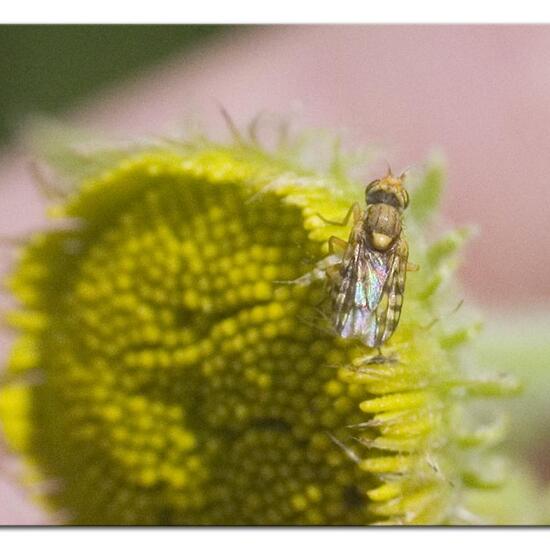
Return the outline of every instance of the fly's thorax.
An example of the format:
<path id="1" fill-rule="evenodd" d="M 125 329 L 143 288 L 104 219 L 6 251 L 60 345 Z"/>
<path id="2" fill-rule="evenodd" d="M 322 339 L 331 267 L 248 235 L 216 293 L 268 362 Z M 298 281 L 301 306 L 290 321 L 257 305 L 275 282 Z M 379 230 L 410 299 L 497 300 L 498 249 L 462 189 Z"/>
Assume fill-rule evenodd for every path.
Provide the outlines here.
<path id="1" fill-rule="evenodd" d="M 375 249 L 381 251 L 387 251 L 399 236 L 401 232 L 401 210 L 389 204 L 381 203 L 369 205 L 364 220 L 364 224 L 363 228 L 371 246 Z"/>

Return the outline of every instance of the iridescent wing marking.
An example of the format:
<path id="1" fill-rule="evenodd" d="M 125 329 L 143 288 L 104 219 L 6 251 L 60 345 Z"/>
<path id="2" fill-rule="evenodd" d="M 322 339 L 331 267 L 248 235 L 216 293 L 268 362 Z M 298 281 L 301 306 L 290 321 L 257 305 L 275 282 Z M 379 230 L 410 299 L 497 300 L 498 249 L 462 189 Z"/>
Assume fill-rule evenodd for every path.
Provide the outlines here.
<path id="1" fill-rule="evenodd" d="M 388 267 L 387 256 L 381 253 L 369 250 L 363 237 L 356 240 L 352 240 L 343 258 L 339 281 L 334 298 L 334 323 L 335 329 L 343 338 L 357 338 L 372 346 L 376 344 L 377 324 L 376 309 L 380 301 L 389 271 Z"/>
<path id="2" fill-rule="evenodd" d="M 377 347 L 386 341 L 393 333 L 399 321 L 404 290 L 408 252 L 407 242 L 400 239 L 389 252 L 383 253 L 369 249 L 364 238 L 351 243 L 343 259 L 339 282 L 334 299 L 334 325 L 337 332 L 344 338 L 358 338 L 371 347 Z"/>

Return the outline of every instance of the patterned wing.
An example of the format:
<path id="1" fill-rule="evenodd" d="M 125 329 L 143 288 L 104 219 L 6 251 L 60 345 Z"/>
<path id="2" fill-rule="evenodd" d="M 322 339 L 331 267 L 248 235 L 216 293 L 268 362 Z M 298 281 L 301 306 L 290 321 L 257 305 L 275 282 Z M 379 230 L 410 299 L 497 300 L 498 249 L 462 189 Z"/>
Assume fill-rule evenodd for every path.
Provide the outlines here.
<path id="1" fill-rule="evenodd" d="M 393 333 L 397 327 L 400 319 L 403 297 L 405 286 L 408 255 L 408 247 L 407 242 L 403 239 L 399 239 L 395 245 L 391 256 L 389 272 L 381 298 L 376 311 L 376 346 L 383 344 Z"/>
<path id="2" fill-rule="evenodd" d="M 378 345 L 378 329 L 377 309 L 380 304 L 393 261 L 393 255 L 386 254 L 370 250 L 366 244 L 365 239 L 360 239 L 350 244 L 343 259 L 340 273 L 339 284 L 335 289 L 334 302 L 334 328 L 344 338 L 358 338 L 371 347 Z"/>

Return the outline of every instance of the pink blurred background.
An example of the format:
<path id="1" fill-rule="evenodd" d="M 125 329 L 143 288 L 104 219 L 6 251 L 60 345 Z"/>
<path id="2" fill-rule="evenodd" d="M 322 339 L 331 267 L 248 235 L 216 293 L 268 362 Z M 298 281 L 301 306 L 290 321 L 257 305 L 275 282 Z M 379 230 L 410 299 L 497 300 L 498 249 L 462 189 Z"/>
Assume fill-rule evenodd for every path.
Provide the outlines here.
<path id="1" fill-rule="evenodd" d="M 170 61 L 126 83 L 108 89 L 67 116 L 67 120 L 121 137 L 156 135 L 176 129 L 191 113 L 219 133 L 223 125 L 217 104 L 223 104 L 238 124 L 245 125 L 261 110 L 286 114 L 299 101 L 304 125 L 346 129 L 352 142 L 382 145 L 386 157 L 396 169 L 422 164 L 433 150 L 442 151 L 448 163 L 448 184 L 443 211 L 452 223 L 473 223 L 481 229 L 477 238 L 470 244 L 462 271 L 466 295 L 490 311 L 547 308 L 550 301 L 550 186 L 547 182 L 550 167 L 550 26 L 401 26 L 290 26 L 264 27 Z M 25 153 L 15 148 L 4 151 L 0 158 L 0 234 L 20 234 L 43 222 L 42 204 L 32 184 Z M 33 523 L 47 520 L 43 514 L 31 506 L 14 485 L 0 478 L 0 523 Z M 7 255 L 2 252 L 4 270 Z"/>

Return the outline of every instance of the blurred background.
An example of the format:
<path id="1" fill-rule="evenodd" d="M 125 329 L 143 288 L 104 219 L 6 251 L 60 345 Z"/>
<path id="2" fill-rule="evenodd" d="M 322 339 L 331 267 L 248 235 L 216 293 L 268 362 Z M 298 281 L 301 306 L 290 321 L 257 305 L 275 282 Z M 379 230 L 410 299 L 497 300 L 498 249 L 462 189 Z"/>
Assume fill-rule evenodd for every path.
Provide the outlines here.
<path id="1" fill-rule="evenodd" d="M 22 124 L 33 114 L 51 115 L 94 132 L 120 138 L 155 136 L 177 132 L 192 119 L 199 120 L 216 135 L 225 135 L 218 104 L 224 105 L 238 125 L 245 125 L 262 110 L 286 115 L 298 111 L 301 125 L 342 130 L 351 145 L 369 144 L 379 147 L 396 171 L 412 165 L 419 168 L 434 153 L 443 154 L 449 175 L 443 210 L 447 221 L 455 225 L 472 224 L 480 230 L 467 249 L 461 271 L 465 301 L 481 309 L 487 325 L 478 345 L 480 360 L 487 369 L 518 373 L 527 383 L 524 396 L 511 402 L 510 456 L 528 465 L 540 486 L 550 478 L 550 401 L 546 397 L 550 389 L 550 184 L 550 26 L 368 25 L 309 26 L 0 26 L 0 235 L 18 236 L 44 224 L 43 202 L 32 182 L 29 154 L 20 141 Z M 31 504 L 23 490 L 10 480 L 10 457 L 0 450 L 0 524 L 48 522 L 47 516 Z M 10 252 L 0 250 L 0 275 L 8 269 Z M 1 334 L 0 358 L 5 356 L 9 335 Z"/>

